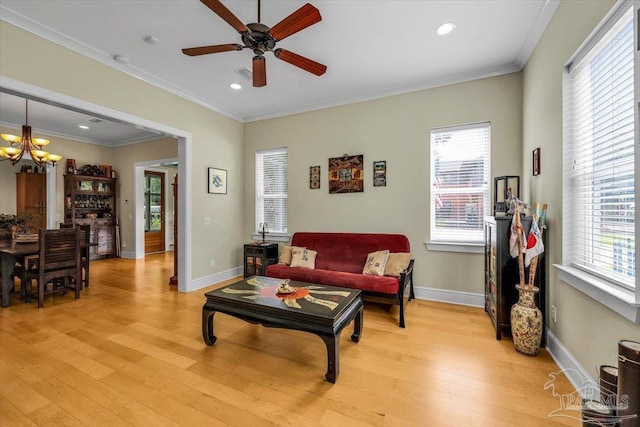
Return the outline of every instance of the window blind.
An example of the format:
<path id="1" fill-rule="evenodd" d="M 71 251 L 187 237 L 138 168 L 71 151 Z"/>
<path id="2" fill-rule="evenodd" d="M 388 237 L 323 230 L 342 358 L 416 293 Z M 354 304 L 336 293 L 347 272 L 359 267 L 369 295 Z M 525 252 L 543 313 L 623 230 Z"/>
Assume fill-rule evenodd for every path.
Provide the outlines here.
<path id="1" fill-rule="evenodd" d="M 256 232 L 260 231 L 260 224 L 266 223 L 270 232 L 281 233 L 287 232 L 287 176 L 288 162 L 287 147 L 267 150 L 260 150 L 256 152 Z"/>
<path id="2" fill-rule="evenodd" d="M 431 242 L 456 243 L 482 243 L 484 236 L 484 216 L 489 215 L 490 197 L 489 179 L 490 175 L 490 122 L 436 129 L 432 130 L 430 136 L 430 151 L 431 155 L 430 182 L 431 193 L 430 198 L 430 238 Z"/>
<path id="3" fill-rule="evenodd" d="M 622 16 L 583 51 L 578 54 L 577 59 L 569 65 L 565 95 L 564 192 L 564 209 L 566 219 L 563 224 L 564 255 L 574 267 L 581 268 L 627 288 L 635 288 L 635 209 L 634 108 L 634 73 L 633 10 L 629 7 Z"/>

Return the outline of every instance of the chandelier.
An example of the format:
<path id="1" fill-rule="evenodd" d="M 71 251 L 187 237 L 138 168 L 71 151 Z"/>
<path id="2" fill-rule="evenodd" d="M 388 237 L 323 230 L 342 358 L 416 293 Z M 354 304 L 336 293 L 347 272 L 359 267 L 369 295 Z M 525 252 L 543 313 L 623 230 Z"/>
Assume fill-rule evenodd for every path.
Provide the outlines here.
<path id="1" fill-rule="evenodd" d="M 10 160 L 13 166 L 20 161 L 26 151 L 37 165 L 49 164 L 55 165 L 57 161 L 61 160 L 62 156 L 50 153 L 43 150 L 51 141 L 41 138 L 32 138 L 31 131 L 31 126 L 28 126 L 28 100 L 25 99 L 25 125 L 22 126 L 22 135 L 20 136 L 9 134 L 0 134 L 1 137 L 10 144 L 7 146 L 0 146 L 0 160 Z"/>

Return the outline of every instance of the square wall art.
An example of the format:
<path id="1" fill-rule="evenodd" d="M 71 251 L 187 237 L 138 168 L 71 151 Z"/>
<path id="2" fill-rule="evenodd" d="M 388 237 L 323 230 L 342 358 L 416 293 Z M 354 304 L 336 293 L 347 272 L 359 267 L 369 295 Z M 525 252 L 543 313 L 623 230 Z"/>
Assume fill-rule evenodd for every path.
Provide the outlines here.
<path id="1" fill-rule="evenodd" d="M 344 156 L 329 159 L 329 194 L 351 193 L 364 192 L 363 155 L 358 155 L 350 156 L 345 154 Z"/>

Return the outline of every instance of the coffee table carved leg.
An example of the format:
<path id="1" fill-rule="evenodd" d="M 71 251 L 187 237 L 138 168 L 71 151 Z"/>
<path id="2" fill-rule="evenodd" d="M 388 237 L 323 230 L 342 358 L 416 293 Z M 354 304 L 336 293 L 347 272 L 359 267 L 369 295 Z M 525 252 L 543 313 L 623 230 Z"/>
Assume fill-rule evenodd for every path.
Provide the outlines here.
<path id="1" fill-rule="evenodd" d="M 202 313 L 202 330 L 203 338 L 206 344 L 210 346 L 216 343 L 217 338 L 213 332 L 213 318 L 216 312 L 217 311 L 209 309 L 205 304 Z"/>
<path id="2" fill-rule="evenodd" d="M 325 375 L 326 380 L 331 383 L 335 383 L 337 379 L 339 372 L 339 352 L 340 332 L 336 336 L 321 336 L 327 348 L 327 354 L 328 360 L 327 371 Z"/>
<path id="3" fill-rule="evenodd" d="M 361 336 L 363 324 L 363 309 L 361 306 L 357 313 L 354 320 L 354 331 L 352 335 L 351 336 L 351 340 L 356 343 L 359 342 Z"/>

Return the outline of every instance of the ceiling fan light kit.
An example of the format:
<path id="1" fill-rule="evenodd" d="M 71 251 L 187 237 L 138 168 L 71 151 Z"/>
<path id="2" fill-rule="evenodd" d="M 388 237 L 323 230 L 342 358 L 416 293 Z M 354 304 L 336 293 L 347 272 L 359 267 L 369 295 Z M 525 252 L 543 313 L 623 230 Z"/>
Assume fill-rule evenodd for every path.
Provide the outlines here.
<path id="1" fill-rule="evenodd" d="M 323 75 L 326 71 L 326 66 L 305 57 L 281 48 L 276 49 L 276 43 L 322 20 L 319 10 L 312 5 L 307 3 L 271 28 L 259 22 L 245 25 L 219 0 L 200 0 L 205 5 L 236 30 L 240 33 L 243 44 L 229 44 L 205 46 L 181 49 L 185 55 L 194 56 L 232 51 L 240 51 L 244 49 L 251 49 L 255 55 L 253 59 L 253 87 L 266 87 L 266 62 L 263 55 L 267 52 L 272 52 L 276 58 L 309 72 L 317 76 Z M 258 21 L 260 21 L 260 0 L 258 0 Z"/>

